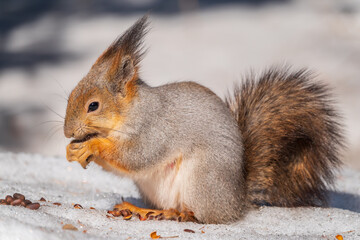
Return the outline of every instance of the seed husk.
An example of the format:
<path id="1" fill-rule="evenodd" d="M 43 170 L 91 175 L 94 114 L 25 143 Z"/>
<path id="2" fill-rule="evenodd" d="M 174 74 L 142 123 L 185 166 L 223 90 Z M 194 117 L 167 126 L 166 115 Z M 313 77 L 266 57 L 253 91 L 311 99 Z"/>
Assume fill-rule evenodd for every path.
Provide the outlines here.
<path id="1" fill-rule="evenodd" d="M 12 204 L 10 203 L 14 200 L 12 196 L 8 195 L 7 195 L 5 199 L 7 203 L 8 204 Z"/>
<path id="2" fill-rule="evenodd" d="M 161 236 L 156 234 L 158 233 L 155 231 L 150 234 L 151 239 L 157 239 L 161 238 Z"/>
<path id="3" fill-rule="evenodd" d="M 12 207 L 13 206 L 18 206 L 22 204 L 20 203 L 24 202 L 20 199 L 15 199 L 15 200 L 11 202 Z"/>
<path id="4" fill-rule="evenodd" d="M 46 199 L 42 197 L 41 197 L 39 201 L 46 201 Z"/>
<path id="5" fill-rule="evenodd" d="M 21 202 L 21 206 L 26 207 L 27 205 L 33 203 L 29 200 L 25 200 Z"/>
<path id="6" fill-rule="evenodd" d="M 139 214 L 138 216 L 140 221 L 144 221 L 147 220 L 147 217 L 143 217 Z M 125 220 L 125 217 L 124 218 Z"/>
<path id="7" fill-rule="evenodd" d="M 120 211 L 122 216 L 126 217 L 132 215 L 132 213 L 129 209 L 125 209 Z"/>
<path id="8" fill-rule="evenodd" d="M 77 231 L 78 229 L 74 226 L 71 224 L 67 224 L 63 226 L 62 229 L 66 230 L 70 230 Z"/>
<path id="9" fill-rule="evenodd" d="M 112 214 L 114 217 L 118 217 L 122 215 L 120 211 L 117 209 L 112 210 L 114 211 L 108 211 L 108 214 Z"/>
<path id="10" fill-rule="evenodd" d="M 80 204 L 76 204 L 75 203 L 74 208 L 79 209 L 83 209 L 83 208 Z"/>
<path id="11" fill-rule="evenodd" d="M 122 218 L 125 220 L 130 220 L 132 217 L 132 215 L 128 215 L 128 216 Z"/>
<path id="12" fill-rule="evenodd" d="M 21 199 L 23 202 L 25 200 L 25 196 L 19 193 L 14 193 L 13 196 L 14 199 Z"/>
<path id="13" fill-rule="evenodd" d="M 7 195 L 5 199 L 0 199 L 0 205 L 4 205 L 21 206 L 26 207 L 30 209 L 35 210 L 39 208 L 41 204 L 37 203 L 32 203 L 31 201 L 26 199 L 24 195 L 19 193 L 14 193 L 13 196 L 9 195 Z"/>
<path id="14" fill-rule="evenodd" d="M 190 229 L 184 229 L 184 232 L 193 233 L 195 233 L 195 231 Z"/>
<path id="15" fill-rule="evenodd" d="M 338 240 L 343 240 L 343 236 L 341 235 L 336 235 L 335 239 L 336 238 Z"/>
<path id="16" fill-rule="evenodd" d="M 39 203 L 33 203 L 29 204 L 25 207 L 32 210 L 36 210 L 39 209 L 40 205 Z"/>
<path id="17" fill-rule="evenodd" d="M 63 204 L 56 202 L 54 203 L 53 204 L 53 205 L 60 206 Z"/>

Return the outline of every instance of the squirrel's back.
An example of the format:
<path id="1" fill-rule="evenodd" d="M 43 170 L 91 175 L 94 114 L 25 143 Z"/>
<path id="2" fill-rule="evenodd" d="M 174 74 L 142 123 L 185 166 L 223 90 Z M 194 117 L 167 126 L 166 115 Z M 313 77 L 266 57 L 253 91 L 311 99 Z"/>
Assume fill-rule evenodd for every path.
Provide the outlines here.
<path id="1" fill-rule="evenodd" d="M 235 89 L 234 97 L 227 97 L 226 103 L 233 112 L 238 124 L 243 138 L 245 167 L 244 174 L 246 184 L 247 198 L 252 205 L 266 205 L 291 207 L 298 206 L 322 206 L 326 205 L 327 186 L 333 182 L 334 172 L 340 163 L 339 152 L 342 146 L 342 136 L 337 113 L 334 111 L 327 87 L 323 84 L 314 82 L 310 73 L 305 70 L 290 72 L 289 70 L 271 69 L 266 72 L 257 80 L 252 77 L 248 78 L 244 83 Z"/>

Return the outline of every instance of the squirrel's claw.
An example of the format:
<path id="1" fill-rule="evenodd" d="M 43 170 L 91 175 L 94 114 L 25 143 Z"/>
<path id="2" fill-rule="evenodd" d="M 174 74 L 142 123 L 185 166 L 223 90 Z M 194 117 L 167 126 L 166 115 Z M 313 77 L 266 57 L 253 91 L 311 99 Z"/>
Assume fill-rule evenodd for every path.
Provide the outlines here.
<path id="1" fill-rule="evenodd" d="M 141 221 L 148 220 L 176 220 L 180 222 L 187 222 L 185 221 L 198 222 L 194 215 L 194 213 L 190 211 L 186 211 L 180 212 L 174 209 L 162 210 L 157 210 L 141 208 L 134 205 L 128 202 L 123 202 L 123 203 L 115 205 L 113 211 L 108 211 L 108 213 L 116 217 L 121 216 L 126 220 L 130 219 L 133 215 L 137 215 Z"/>
<path id="2" fill-rule="evenodd" d="M 85 169 L 87 169 L 87 167 L 90 162 L 90 161 L 87 160 L 91 157 L 91 155 L 84 161 L 79 161 L 80 165 Z"/>

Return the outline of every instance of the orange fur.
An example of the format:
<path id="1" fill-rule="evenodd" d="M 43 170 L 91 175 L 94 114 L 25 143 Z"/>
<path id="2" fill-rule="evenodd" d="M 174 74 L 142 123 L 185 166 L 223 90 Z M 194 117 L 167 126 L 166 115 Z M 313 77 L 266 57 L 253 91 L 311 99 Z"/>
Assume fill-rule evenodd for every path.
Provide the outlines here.
<path id="1" fill-rule="evenodd" d="M 129 170 L 118 161 L 116 161 L 119 157 L 117 152 L 113 149 L 117 149 L 116 144 L 116 140 L 109 137 L 105 138 L 97 137 L 84 142 L 78 143 L 69 144 L 67 147 L 67 159 L 70 161 L 78 161 L 84 168 L 88 165 L 89 156 L 91 156 L 90 160 L 94 160 L 97 164 L 101 165 L 104 169 L 109 170 L 115 169 L 120 172 L 125 173 L 129 173 Z"/>
<path id="2" fill-rule="evenodd" d="M 135 71 L 133 76 L 131 80 L 127 82 L 127 84 L 125 86 L 126 95 L 125 100 L 126 104 L 128 104 L 133 101 L 133 100 L 137 95 L 138 90 L 137 92 L 138 87 L 136 83 L 136 82 L 138 79 L 138 75 L 137 71 L 138 71 L 136 67 L 135 70 Z"/>

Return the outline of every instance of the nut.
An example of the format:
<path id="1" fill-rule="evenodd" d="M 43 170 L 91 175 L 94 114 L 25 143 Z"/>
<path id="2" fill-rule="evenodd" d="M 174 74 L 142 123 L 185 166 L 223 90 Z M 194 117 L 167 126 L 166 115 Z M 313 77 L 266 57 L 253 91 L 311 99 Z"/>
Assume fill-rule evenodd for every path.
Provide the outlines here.
<path id="1" fill-rule="evenodd" d="M 11 202 L 12 207 L 13 206 L 18 206 L 22 204 L 20 203 L 24 202 L 20 199 L 15 199 L 15 200 Z"/>
<path id="2" fill-rule="evenodd" d="M 14 193 L 13 196 L 9 195 L 7 195 L 5 199 L 0 199 L 0 205 L 8 205 L 17 206 L 21 206 L 34 210 L 38 209 L 40 206 L 40 204 L 38 203 L 33 203 L 29 200 L 26 200 L 24 195 L 19 193 Z"/>
<path id="3" fill-rule="evenodd" d="M 10 203 L 14 200 L 12 196 L 8 195 L 7 195 L 5 199 L 7 203 L 8 204 L 12 204 Z"/>
<path id="4" fill-rule="evenodd" d="M 14 199 L 21 199 L 23 202 L 25 200 L 25 196 L 19 193 L 14 193 L 13 196 Z"/>
<path id="5" fill-rule="evenodd" d="M 122 216 L 127 217 L 127 216 L 131 216 L 132 214 L 132 213 L 129 209 L 125 209 L 120 211 Z"/>
<path id="6" fill-rule="evenodd" d="M 33 203 L 29 204 L 25 207 L 32 210 L 36 210 L 39 209 L 40 205 L 39 203 Z"/>
<path id="7" fill-rule="evenodd" d="M 21 206 L 26 207 L 27 205 L 33 203 L 29 200 L 25 200 L 21 202 Z"/>
<path id="8" fill-rule="evenodd" d="M 106 213 L 111 214 L 115 217 L 118 217 L 122 215 L 120 211 L 117 209 L 112 210 L 114 211 L 109 211 Z"/>

